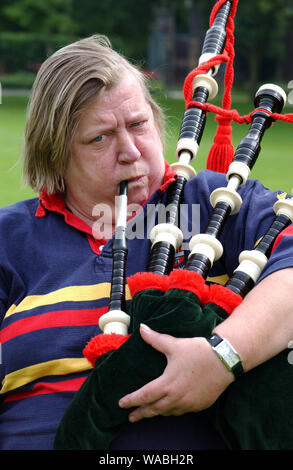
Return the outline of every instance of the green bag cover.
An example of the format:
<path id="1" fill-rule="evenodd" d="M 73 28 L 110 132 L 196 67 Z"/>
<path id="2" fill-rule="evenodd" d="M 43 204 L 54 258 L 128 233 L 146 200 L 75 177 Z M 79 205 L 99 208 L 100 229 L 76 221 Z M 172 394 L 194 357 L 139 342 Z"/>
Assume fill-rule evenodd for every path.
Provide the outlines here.
<path id="1" fill-rule="evenodd" d="M 133 332 L 130 338 L 117 349 L 105 354 L 97 359 L 93 370 L 73 399 L 64 416 L 58 428 L 55 439 L 54 449 L 59 450 L 88 449 L 103 450 L 108 449 L 113 439 L 118 436 L 124 424 L 128 422 L 129 409 L 122 409 L 118 406 L 118 402 L 121 397 L 139 388 L 162 374 L 166 366 L 166 360 L 165 355 L 157 351 L 143 341 L 138 331 L 139 324 L 143 322 L 156 331 L 179 337 L 207 336 L 221 319 L 215 315 L 204 315 L 197 296 L 191 292 L 175 289 L 171 289 L 165 293 L 156 289 L 149 289 L 136 293 L 131 303 L 131 308 L 135 313 L 132 328 Z"/>
<path id="2" fill-rule="evenodd" d="M 135 390 L 162 374 L 166 365 L 166 358 L 143 341 L 137 328 L 142 321 L 156 331 L 180 337 L 208 336 L 216 325 L 228 316 L 224 309 L 210 302 L 201 308 L 196 294 L 178 289 L 172 289 L 164 293 L 154 288 L 135 294 L 131 306 L 136 315 L 132 336 L 118 349 L 108 353 L 98 359 L 93 370 L 73 400 L 62 419 L 55 438 L 55 449 L 94 449 L 104 450 L 108 449 L 113 439 L 119 435 L 123 426 L 128 420 L 129 409 L 120 409 L 117 402 L 122 396 Z M 202 412 L 224 439 L 228 448 L 232 450 L 293 450 L 293 396 L 291 388 L 293 384 L 293 368 L 287 359 L 289 350 L 286 350 L 239 378 L 229 386 L 212 407 Z"/>

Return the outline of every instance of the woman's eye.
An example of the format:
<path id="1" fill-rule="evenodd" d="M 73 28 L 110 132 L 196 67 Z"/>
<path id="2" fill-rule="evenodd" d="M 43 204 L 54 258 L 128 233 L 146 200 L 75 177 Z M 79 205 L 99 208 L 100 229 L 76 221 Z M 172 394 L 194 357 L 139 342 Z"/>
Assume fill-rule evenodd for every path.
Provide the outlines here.
<path id="1" fill-rule="evenodd" d="M 105 135 L 99 135 L 101 136 L 97 136 L 94 140 L 96 142 L 102 142 L 103 139 L 104 141 Z"/>
<path id="2" fill-rule="evenodd" d="M 133 123 L 132 122 L 131 127 L 137 127 L 141 125 L 143 123 L 140 121 L 138 122 Z"/>

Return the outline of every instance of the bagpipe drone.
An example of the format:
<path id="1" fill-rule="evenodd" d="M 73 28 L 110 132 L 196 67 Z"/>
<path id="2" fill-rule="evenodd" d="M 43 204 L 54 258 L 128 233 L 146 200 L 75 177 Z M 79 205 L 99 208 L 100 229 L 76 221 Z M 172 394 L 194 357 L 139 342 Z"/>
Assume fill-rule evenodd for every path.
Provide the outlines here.
<path id="1" fill-rule="evenodd" d="M 121 211 L 118 217 L 113 248 L 113 269 L 109 311 L 100 318 L 99 325 L 103 333 L 96 336 L 85 346 L 84 354 L 93 365 L 93 369 L 67 409 L 56 433 L 54 449 L 107 450 L 128 421 L 129 410 L 118 407 L 119 399 L 161 375 L 166 367 L 166 357 L 143 341 L 139 332 L 139 324 L 144 323 L 156 331 L 178 337 L 209 337 L 214 327 L 229 316 L 256 283 L 266 263 L 278 236 L 293 220 L 293 199 L 280 199 L 274 204 L 275 218 L 270 228 L 255 248 L 240 254 L 239 265 L 225 286 L 206 283 L 208 273 L 214 262 L 222 256 L 223 249 L 219 239 L 227 218 L 240 211 L 242 200 L 237 190 L 244 185 L 259 154 L 261 141 L 266 130 L 277 119 L 293 122 L 292 115 L 280 115 L 286 100 L 286 95 L 280 87 L 270 84 L 261 86 L 255 96 L 255 109 L 247 116 L 240 117 L 236 110 L 231 110 L 230 92 L 233 81 L 233 31 L 237 0 L 219 1 L 215 5 L 210 16 L 210 27 L 206 34 L 198 67 L 187 76 L 184 86 L 186 106 L 177 147 L 178 162 L 172 165 L 178 176 L 168 189 L 168 215 L 166 223 L 156 225 L 151 232 L 152 247 L 146 272 L 136 274 L 127 279 L 132 298 L 128 312 L 124 305 L 125 265 L 127 254 L 126 226 L 127 182 L 122 182 L 120 196 Z M 220 433 L 229 449 L 292 449 L 293 411 L 292 387 L 293 370 L 287 359 L 288 351 L 284 351 L 263 364 L 237 378 L 210 408 L 201 412 Z M 212 192 L 210 199 L 213 210 L 209 221 L 203 233 L 193 236 L 190 241 L 190 254 L 185 268 L 172 270 L 175 252 L 181 245 L 184 236 L 176 224 L 176 220 L 185 183 L 196 174 L 190 163 L 196 155 L 204 129 L 208 111 L 217 113 L 218 129 L 207 163 L 208 168 L 226 173 L 227 185 Z M 221 62 L 226 62 L 225 90 L 222 109 L 207 102 L 217 95 L 218 87 L 214 77 Z M 229 131 L 231 121 L 250 123 L 250 129 L 234 152 Z"/>

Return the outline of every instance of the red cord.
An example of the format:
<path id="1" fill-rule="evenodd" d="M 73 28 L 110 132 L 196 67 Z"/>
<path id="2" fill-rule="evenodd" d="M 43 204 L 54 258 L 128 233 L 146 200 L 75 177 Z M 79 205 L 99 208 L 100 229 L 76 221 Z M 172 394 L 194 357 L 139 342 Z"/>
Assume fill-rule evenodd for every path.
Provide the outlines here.
<path id="1" fill-rule="evenodd" d="M 185 80 L 183 88 L 183 92 L 186 105 L 186 110 L 194 106 L 202 109 L 206 112 L 210 112 L 215 113 L 218 124 L 217 132 L 207 160 L 207 168 L 217 171 L 226 173 L 229 165 L 234 155 L 234 150 L 232 144 L 232 135 L 231 120 L 240 124 L 247 123 L 251 123 L 251 119 L 256 110 L 246 115 L 240 116 L 237 110 L 231 108 L 231 94 L 234 78 L 234 59 L 235 55 L 234 46 L 234 19 L 238 4 L 238 0 L 233 0 L 231 9 L 226 28 L 226 41 L 223 53 L 216 56 L 198 66 L 188 74 Z M 192 101 L 193 91 L 193 78 L 200 74 L 204 74 L 210 69 L 222 63 L 226 63 L 226 67 L 224 81 L 224 91 L 222 101 L 222 107 L 216 106 L 208 103 L 204 104 Z M 214 6 L 210 15 L 209 26 L 212 27 L 215 18 L 219 10 L 227 0 L 219 0 Z M 293 122 L 293 114 L 286 114 L 270 113 L 272 120 L 280 120 L 291 123 Z"/>
<path id="2" fill-rule="evenodd" d="M 223 109 L 229 109 L 231 105 L 231 91 L 234 79 L 234 69 L 233 64 L 235 55 L 234 48 L 234 18 L 237 10 L 238 0 L 234 0 L 232 3 L 231 11 L 227 21 L 226 30 L 226 40 L 223 53 L 216 56 L 197 67 L 190 73 L 188 75 L 185 81 L 183 91 L 187 106 L 192 97 L 193 90 L 192 89 L 192 79 L 199 74 L 206 73 L 211 68 L 224 62 L 226 62 L 225 81 L 224 80 L 225 89 L 222 103 Z M 212 10 L 210 17 L 209 25 L 211 27 L 218 12 L 221 7 L 227 0 L 219 0 L 215 5 Z"/>
<path id="3" fill-rule="evenodd" d="M 187 76 L 184 83 L 183 92 L 186 104 L 186 109 L 195 106 L 202 109 L 207 112 L 211 112 L 240 124 L 251 122 L 251 117 L 255 111 L 253 111 L 247 115 L 239 115 L 238 111 L 234 109 L 230 110 L 231 102 L 231 92 L 234 76 L 233 64 L 234 56 L 234 18 L 237 10 L 238 0 L 233 0 L 231 11 L 227 22 L 226 33 L 227 37 L 225 47 L 223 53 L 216 56 L 192 70 Z M 213 67 L 222 63 L 226 63 L 225 82 L 225 89 L 223 97 L 222 107 L 217 106 L 210 104 L 203 104 L 193 101 L 192 102 L 193 89 L 192 82 L 194 77 L 200 74 L 204 74 Z M 214 6 L 210 15 L 209 26 L 211 27 L 219 10 L 226 0 L 219 0 Z M 275 120 L 279 120 L 291 123 L 293 122 L 293 114 L 282 114 L 274 113 L 270 116 Z"/>
<path id="4" fill-rule="evenodd" d="M 293 123 L 293 113 L 283 114 L 275 113 L 271 113 L 267 110 L 263 109 L 254 110 L 246 115 L 240 115 L 236 109 L 226 110 L 222 108 L 212 104 L 208 103 L 203 104 L 199 102 L 194 101 L 190 101 L 188 107 L 194 106 L 201 109 L 206 112 L 211 112 L 217 114 L 216 120 L 219 120 L 220 117 L 222 117 L 235 122 L 239 124 L 247 123 L 248 124 L 252 122 L 252 117 L 255 112 L 260 111 L 264 112 L 271 116 L 274 121 L 279 120 L 290 123 Z"/>

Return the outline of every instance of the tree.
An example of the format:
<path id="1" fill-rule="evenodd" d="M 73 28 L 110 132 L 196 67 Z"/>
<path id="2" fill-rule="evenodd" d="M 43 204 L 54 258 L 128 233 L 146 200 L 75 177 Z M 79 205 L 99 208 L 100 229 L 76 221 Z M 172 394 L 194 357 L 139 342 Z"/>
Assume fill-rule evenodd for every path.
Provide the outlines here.
<path id="1" fill-rule="evenodd" d="M 290 19 L 292 20 L 292 8 L 291 3 L 287 0 L 259 0 L 256 2 L 253 0 L 247 0 L 244 2 L 239 2 L 239 7 L 235 23 L 237 33 L 235 46 L 239 53 L 244 59 L 248 65 L 249 73 L 247 82 L 249 89 L 254 90 L 257 86 L 259 81 L 267 77 L 270 79 L 281 79 L 282 69 L 282 65 L 286 56 L 286 34 L 290 26 Z"/>
<path id="2" fill-rule="evenodd" d="M 91 0 L 84 0 L 81 2 L 78 0 L 73 0 L 72 17 L 75 23 L 78 24 L 78 34 L 81 36 L 86 36 L 98 33 L 108 36 L 114 47 L 119 49 L 130 58 L 141 59 L 146 56 L 147 48 L 147 44 L 153 12 L 152 8 L 157 0 L 119 0 L 119 2 L 112 0 L 94 2 Z"/>
<path id="3" fill-rule="evenodd" d="M 67 34 L 69 39 L 75 33 L 77 29 L 72 17 L 72 0 L 38 0 L 38 3 L 34 0 L 13 0 L 5 5 L 2 10 L 7 20 L 17 25 L 19 29 L 30 32 L 43 34 L 46 41 L 46 51 L 47 55 L 53 52 L 52 41 L 52 35 L 58 33 Z"/>

